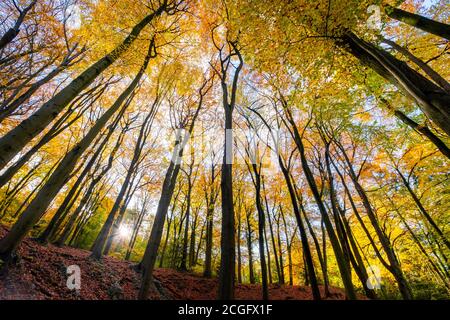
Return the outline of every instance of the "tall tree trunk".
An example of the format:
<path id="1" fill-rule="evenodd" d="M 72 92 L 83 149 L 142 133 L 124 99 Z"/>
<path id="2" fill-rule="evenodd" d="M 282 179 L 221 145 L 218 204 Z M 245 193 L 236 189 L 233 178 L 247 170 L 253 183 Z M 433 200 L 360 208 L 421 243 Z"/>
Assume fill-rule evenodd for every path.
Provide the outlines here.
<path id="1" fill-rule="evenodd" d="M 172 202 L 173 202 L 170 212 L 171 212 L 171 215 L 167 221 L 166 228 L 166 233 L 165 238 L 161 252 L 159 266 L 159 268 L 162 268 L 163 266 L 166 249 L 167 246 L 170 233 L 171 226 L 175 219 L 174 215 L 175 215 L 174 211 L 175 211 L 176 204 L 180 193 L 181 193 L 181 186 L 180 186 L 177 193 L 174 198 Z"/>
<path id="2" fill-rule="evenodd" d="M 361 39 L 351 32 L 347 32 L 341 39 L 341 43 L 347 50 L 364 64 L 370 67 L 381 76 L 393 84 L 406 95 L 410 97 L 417 102 L 424 114 L 429 118 L 448 135 L 450 135 L 450 110 L 448 106 L 450 105 L 450 94 L 440 87 L 420 74 L 410 67 L 404 62 L 399 60 L 386 51 L 378 48 L 372 44 Z"/>
<path id="3" fill-rule="evenodd" d="M 130 239 L 125 257 L 125 260 L 129 261 L 130 260 L 133 249 L 136 242 L 140 227 L 141 227 L 144 217 L 146 213 L 145 203 L 144 203 L 140 212 L 138 216 L 138 218 L 135 224 L 133 229 L 132 236 Z"/>
<path id="4" fill-rule="evenodd" d="M 279 285 L 283 283 L 282 282 L 281 277 L 282 279 L 281 272 L 279 263 L 279 259 L 276 246 L 274 234 L 272 221 L 269 209 L 267 197 L 265 190 L 264 180 L 262 178 L 262 186 L 264 190 L 264 197 L 267 215 L 268 220 L 269 224 L 269 229 L 271 237 L 271 241 L 273 249 L 274 257 L 276 265 L 277 275 Z M 280 254 L 281 256 L 281 251 Z"/>
<path id="5" fill-rule="evenodd" d="M 140 263 L 140 267 L 142 272 L 142 282 L 138 296 L 139 299 L 146 299 L 151 286 L 153 285 L 153 271 L 157 256 L 158 250 L 161 240 L 166 216 L 172 197 L 179 172 L 181 159 L 183 155 L 184 147 L 188 140 L 189 136 L 193 131 L 196 120 L 202 107 L 204 97 L 211 87 L 207 87 L 209 79 L 203 83 L 198 92 L 199 96 L 198 104 L 189 126 L 188 133 L 184 138 L 178 133 L 176 139 L 172 157 L 170 164 L 168 168 L 163 182 L 162 189 L 149 239 L 142 259 Z"/>
<path id="6" fill-rule="evenodd" d="M 198 207 L 195 212 L 194 218 L 192 222 L 190 239 L 188 261 L 188 266 L 191 271 L 194 266 L 195 266 L 194 263 L 196 251 L 196 246 L 195 248 L 196 240 L 196 231 L 197 226 L 198 214 L 199 207 Z M 200 236 L 200 242 L 201 240 L 201 234 Z"/>
<path id="7" fill-rule="evenodd" d="M 218 299 L 223 300 L 229 300 L 234 299 L 235 269 L 235 220 L 233 202 L 233 181 L 232 170 L 233 152 L 232 147 L 233 143 L 232 128 L 233 121 L 232 116 L 236 101 L 237 88 L 239 75 L 243 65 L 243 59 L 237 47 L 237 42 L 226 41 L 233 48 L 227 59 L 223 60 L 220 51 L 221 67 L 222 71 L 221 80 L 224 113 L 225 113 L 224 151 L 221 172 L 221 189 L 222 217 L 221 240 L 221 254 L 218 293 Z M 226 81 L 229 63 L 233 54 L 239 58 L 239 63 L 234 72 L 230 97 L 228 97 L 228 86 Z"/>
<path id="8" fill-rule="evenodd" d="M 265 257 L 264 246 L 265 246 L 264 239 L 267 239 L 265 229 L 265 216 L 263 208 L 261 201 L 261 178 L 259 169 L 257 164 L 252 164 L 253 174 L 254 172 L 255 177 L 254 181 L 255 185 L 255 198 L 256 206 L 258 214 L 258 238 L 260 259 L 262 284 L 262 300 L 268 300 L 268 286 L 267 269 Z"/>
<path id="9" fill-rule="evenodd" d="M 450 148 L 436 135 L 425 125 L 422 125 L 417 123 L 405 114 L 399 110 L 392 107 L 388 101 L 382 98 L 379 99 L 385 104 L 387 108 L 394 112 L 394 115 L 401 121 L 420 134 L 421 134 L 430 140 L 438 149 L 443 155 L 450 159 Z"/>
<path id="10" fill-rule="evenodd" d="M 242 283 L 242 263 L 241 244 L 241 226 L 242 228 L 241 219 L 241 212 L 239 209 L 238 214 L 237 234 L 237 241 L 236 239 L 237 247 L 237 262 L 238 260 L 237 267 L 237 275 L 238 273 L 237 283 L 240 284 Z"/>
<path id="11" fill-rule="evenodd" d="M 316 300 L 320 300 L 321 297 L 316 274 L 308 241 L 305 228 L 303 222 L 301 218 L 299 207 L 293 183 L 291 179 L 287 168 L 283 160 L 279 154 L 278 158 L 278 162 L 282 171 L 289 193 L 295 217 L 299 228 L 300 236 L 304 258 L 306 263 L 305 267 L 309 269 L 308 276 L 309 274 L 311 287 L 313 294 L 313 298 Z"/>
<path id="12" fill-rule="evenodd" d="M 187 269 L 188 247 L 189 227 L 190 219 L 191 203 L 191 199 L 192 185 L 191 176 L 189 173 L 188 178 L 188 187 L 186 203 L 185 221 L 184 234 L 183 240 L 182 255 L 180 266 L 180 270 L 186 271 Z"/>
<path id="13" fill-rule="evenodd" d="M 267 232 L 266 228 L 264 228 L 263 233 L 263 240 L 264 240 L 267 257 L 267 269 L 269 285 L 273 283 L 272 272 L 271 268 L 272 266 L 271 261 L 271 257 L 270 250 L 268 242 Z"/>
<path id="14" fill-rule="evenodd" d="M 205 260 L 205 261 L 204 274 L 203 272 L 204 277 L 209 278 L 211 277 L 212 273 L 212 256 L 213 234 L 213 218 L 214 204 L 212 204 L 212 208 L 208 207 L 207 212 L 206 238 Z"/>
<path id="15" fill-rule="evenodd" d="M 327 247 L 326 236 L 325 223 L 324 225 L 323 217 L 321 220 L 322 244 L 323 261 L 323 265 L 322 269 L 324 281 L 325 291 L 325 296 L 328 297 L 330 296 L 329 286 L 328 273 Z"/>
<path id="16" fill-rule="evenodd" d="M 427 64 L 417 57 L 404 47 L 401 46 L 395 42 L 391 40 L 381 37 L 381 41 L 387 44 L 406 57 L 415 64 L 423 71 L 438 85 L 448 93 L 450 93 L 450 83 L 446 80 Z"/>
<path id="17" fill-rule="evenodd" d="M 213 163 L 211 166 L 211 188 L 209 196 L 205 188 L 205 199 L 207 204 L 206 223 L 206 239 L 205 256 L 204 277 L 210 278 L 212 274 L 212 257 L 213 235 L 213 218 L 215 207 L 215 203 L 217 199 L 218 194 L 218 190 L 216 190 L 215 183 L 216 174 L 215 173 L 215 166 Z"/>
<path id="18" fill-rule="evenodd" d="M 286 242 L 288 257 L 288 265 L 289 281 L 289 285 L 293 286 L 293 277 L 292 258 L 292 254 L 291 249 L 293 237 L 291 238 L 289 237 L 286 219 L 281 205 L 280 206 L 280 214 L 283 221 L 283 226 L 284 226 Z M 294 230 L 293 236 L 295 235 L 295 231 Z"/>
<path id="19" fill-rule="evenodd" d="M 234 214 L 233 201 L 232 178 L 232 146 L 233 142 L 232 133 L 232 108 L 226 104 L 225 109 L 225 134 L 224 153 L 221 174 L 222 220 L 221 245 L 221 262 L 219 276 L 219 291 L 218 296 L 220 300 L 229 300 L 234 298 L 235 266 L 235 237 Z"/>
<path id="20" fill-rule="evenodd" d="M 277 227 L 277 239 L 279 256 L 280 276 L 279 283 L 283 285 L 284 284 L 285 284 L 284 262 L 283 258 L 282 243 L 281 238 L 280 223 L 279 218 L 278 216 Z"/>

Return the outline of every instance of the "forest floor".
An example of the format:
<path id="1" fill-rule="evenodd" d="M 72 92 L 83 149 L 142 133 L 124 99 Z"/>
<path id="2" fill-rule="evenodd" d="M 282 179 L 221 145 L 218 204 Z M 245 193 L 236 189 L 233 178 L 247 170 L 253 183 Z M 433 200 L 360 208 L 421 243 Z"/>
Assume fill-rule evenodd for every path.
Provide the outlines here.
<path id="1" fill-rule="evenodd" d="M 90 251 L 68 247 L 43 246 L 30 239 L 24 239 L 18 251 L 18 258 L 14 266 L 0 274 L 0 300 L 7 299 L 11 300 L 16 299 L 89 300 L 135 299 L 138 292 L 140 278 L 134 263 L 106 256 L 100 263 L 89 259 Z M 218 279 L 208 279 L 195 274 L 162 268 L 154 270 L 154 277 L 159 294 L 155 292 L 149 296 L 153 299 L 172 299 L 205 300 L 216 299 Z M 277 300 L 308 300 L 313 298 L 309 287 L 271 284 L 269 288 L 270 299 Z M 253 284 L 238 284 L 235 293 L 237 299 L 257 300 L 261 298 L 261 285 Z M 81 290 L 69 290 L 66 285 L 67 277 L 67 268 L 71 265 L 79 265 L 81 272 Z M 344 299 L 343 289 L 331 288 L 331 299 Z M 3 237 L 7 230 L 0 225 L 0 237 Z"/>

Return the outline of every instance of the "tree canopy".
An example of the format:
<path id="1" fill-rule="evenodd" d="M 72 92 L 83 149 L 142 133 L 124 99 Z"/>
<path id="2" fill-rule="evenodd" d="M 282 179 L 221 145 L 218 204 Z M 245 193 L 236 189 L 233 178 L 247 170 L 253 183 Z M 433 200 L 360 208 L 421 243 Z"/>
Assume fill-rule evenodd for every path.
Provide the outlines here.
<path id="1" fill-rule="evenodd" d="M 101 262 L 105 255 L 135 262 L 142 282 L 136 298 L 145 299 L 154 288 L 154 268 L 167 267 L 218 278 L 218 299 L 234 299 L 235 283 L 261 283 L 261 299 L 270 299 L 269 284 L 310 286 L 313 299 L 329 299 L 332 286 L 342 288 L 347 298 L 392 299 L 448 299 L 450 290 L 450 182 L 450 89 L 449 78 L 450 2 L 443 0 L 366 0 L 272 1 L 230 0 L 4 0 L 0 6 L 0 223 L 9 229 L 0 242 L 0 266 L 14 268 L 18 249 L 26 236 L 44 245 L 69 246 L 91 250 L 90 258 Z"/>

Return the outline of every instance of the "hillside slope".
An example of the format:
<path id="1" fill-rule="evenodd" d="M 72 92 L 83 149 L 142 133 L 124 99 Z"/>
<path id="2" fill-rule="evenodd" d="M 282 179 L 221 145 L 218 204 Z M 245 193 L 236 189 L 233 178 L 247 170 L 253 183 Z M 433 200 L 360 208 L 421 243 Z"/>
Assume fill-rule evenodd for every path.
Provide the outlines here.
<path id="1" fill-rule="evenodd" d="M 119 299 L 135 299 L 139 286 L 139 274 L 135 271 L 133 263 L 106 256 L 101 263 L 89 259 L 89 251 L 68 247 L 42 246 L 30 239 L 25 239 L 19 249 L 19 258 L 16 265 L 0 276 L 0 299 L 82 299 L 96 300 Z M 155 269 L 154 276 L 160 294 L 152 293 L 150 299 L 187 299 L 192 300 L 205 299 L 215 299 L 217 290 L 217 279 L 207 279 L 195 274 L 179 272 L 171 269 Z M 271 284 L 269 294 L 271 299 L 287 300 L 294 299 L 312 299 L 310 288 L 299 286 L 283 286 Z M 261 285 L 240 284 L 236 286 L 236 299 L 260 300 L 261 294 Z M 68 289 L 66 285 L 67 277 L 67 268 L 71 265 L 79 265 L 81 272 L 81 290 L 77 291 Z M 344 299 L 342 290 L 332 288 L 332 299 Z M 6 229 L 0 226 L 0 236 L 5 235 Z"/>

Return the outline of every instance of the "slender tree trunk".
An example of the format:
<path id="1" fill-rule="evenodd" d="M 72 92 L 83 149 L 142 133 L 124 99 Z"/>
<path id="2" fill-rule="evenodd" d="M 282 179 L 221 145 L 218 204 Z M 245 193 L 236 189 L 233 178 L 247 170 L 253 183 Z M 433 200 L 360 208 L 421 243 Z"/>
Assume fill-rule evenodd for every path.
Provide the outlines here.
<path id="1" fill-rule="evenodd" d="M 292 259 L 292 255 L 291 251 L 292 241 L 289 236 L 288 234 L 288 230 L 286 221 L 284 213 L 282 209 L 282 207 L 280 204 L 280 214 L 282 218 L 285 232 L 286 244 L 288 256 L 288 267 L 289 281 L 289 285 L 293 286 L 293 278 Z M 293 234 L 294 236 L 295 234 L 295 230 Z"/>
<path id="2" fill-rule="evenodd" d="M 272 221 L 269 209 L 267 197 L 267 196 L 266 192 L 264 197 L 267 215 L 268 220 L 269 224 L 269 228 L 273 250 L 277 273 L 278 283 L 282 285 L 282 279 L 280 266 L 279 261 L 279 257 L 277 251 L 277 247 L 275 242 L 275 238 L 274 234 Z M 265 191 L 265 189 L 264 180 L 262 178 L 262 186 Z M 281 251 L 280 254 L 281 256 Z"/>
<path id="3" fill-rule="evenodd" d="M 450 159 L 450 148 L 436 135 L 425 125 L 421 125 L 417 123 L 399 110 L 395 109 L 389 104 L 387 100 L 383 99 L 380 99 L 389 109 L 393 111 L 395 116 L 401 121 L 420 134 L 421 134 L 430 140 L 438 149 L 443 155 Z"/>
<path id="4" fill-rule="evenodd" d="M 198 263 L 199 254 L 201 249 L 203 240 L 204 238 L 204 234 L 206 226 L 205 222 L 204 224 L 203 222 L 202 227 L 200 233 L 199 241 L 197 247 L 195 254 L 195 256 L 193 266 L 196 266 Z"/>
<path id="5" fill-rule="evenodd" d="M 33 0 L 27 7 L 20 11 L 20 14 L 13 27 L 8 30 L 0 39 L 0 50 L 2 49 L 12 41 L 14 40 L 14 39 L 18 34 L 20 30 L 20 28 L 28 12 L 33 8 L 37 1 L 38 0 Z"/>
<path id="6" fill-rule="evenodd" d="M 189 259 L 188 264 L 190 271 L 195 266 L 194 263 L 196 251 L 195 245 L 196 243 L 196 230 L 197 226 L 198 214 L 199 207 L 198 207 L 194 216 L 194 217 L 191 228 L 191 232 L 189 248 Z M 200 242 L 201 240 L 201 235 L 200 237 Z"/>
<path id="7" fill-rule="evenodd" d="M 188 140 L 188 135 L 182 138 L 180 134 L 177 134 L 172 158 L 164 179 L 160 198 L 156 212 L 155 218 L 143 257 L 140 263 L 142 274 L 142 282 L 138 297 L 140 299 L 146 299 L 151 286 L 153 285 L 153 275 L 152 275 L 157 256 L 158 250 L 161 240 L 166 216 L 172 197 L 180 168 L 180 164 L 184 149 L 184 147 Z M 206 87 L 209 81 L 208 79 L 203 84 L 199 90 L 199 100 L 196 111 L 189 125 L 188 133 L 191 134 L 194 128 L 195 122 L 202 107 L 204 95 L 209 91 L 210 87 Z"/>
<path id="8" fill-rule="evenodd" d="M 414 55 L 408 50 L 395 42 L 391 40 L 381 37 L 381 41 L 389 45 L 397 51 L 406 57 L 415 64 L 419 67 L 438 85 L 448 93 L 450 93 L 450 86 L 449 82 L 442 77 L 433 69 L 430 66 Z"/>
<path id="9" fill-rule="evenodd" d="M 325 291 L 325 296 L 328 297 L 330 296 L 329 286 L 327 261 L 327 249 L 326 234 L 325 225 L 322 217 L 321 223 L 322 239 L 322 243 L 323 263 L 323 267 L 322 269 L 324 281 Z"/>
<path id="10" fill-rule="evenodd" d="M 205 199 L 207 204 L 206 225 L 206 232 L 205 263 L 203 276 L 207 278 L 210 278 L 212 274 L 212 257 L 213 235 L 213 218 L 215 207 L 215 203 L 218 195 L 218 191 L 216 190 L 215 183 L 215 166 L 213 163 L 211 166 L 211 190 L 209 196 L 205 190 Z"/>
<path id="11" fill-rule="evenodd" d="M 253 266 L 252 239 L 252 231 L 250 221 L 250 212 L 246 212 L 247 232 L 247 245 L 249 264 L 249 280 L 251 284 L 254 284 L 255 282 L 254 270 Z"/>
<path id="12" fill-rule="evenodd" d="M 281 284 L 285 284 L 284 262 L 283 258 L 282 243 L 281 239 L 280 222 L 280 216 L 278 216 L 277 221 L 277 240 L 279 256 L 280 274 L 280 279 L 279 283 Z"/>
<path id="13" fill-rule="evenodd" d="M 213 234 L 213 215 L 214 207 L 206 209 L 208 210 L 207 216 L 206 237 L 205 262 L 205 266 L 203 275 L 207 278 L 210 278 L 212 274 L 212 256 Z"/>
<path id="14" fill-rule="evenodd" d="M 166 233 L 165 238 L 161 252 L 159 266 L 159 268 L 162 268 L 163 266 L 166 249 L 167 246 L 170 233 L 172 222 L 174 219 L 174 209 L 176 201 L 177 201 L 178 195 L 177 195 L 174 200 L 173 202 L 174 202 L 172 206 L 172 211 L 171 209 L 172 214 L 167 221 L 166 228 Z"/>
<path id="15" fill-rule="evenodd" d="M 120 208 L 116 218 L 112 226 L 110 233 L 107 238 L 106 242 L 104 246 L 103 255 L 108 255 L 111 249 L 114 242 L 116 241 L 120 231 L 119 231 L 123 221 L 128 205 L 136 190 L 137 186 L 133 186 L 136 177 L 134 174 L 129 183 L 130 184 L 126 194 L 124 198 L 123 204 Z"/>
<path id="16" fill-rule="evenodd" d="M 391 18 L 400 21 L 409 25 L 420 29 L 424 31 L 438 36 L 446 39 L 450 41 L 450 25 L 436 21 L 417 14 L 412 13 L 387 5 L 385 8 L 385 13 Z"/>
<path id="17" fill-rule="evenodd" d="M 265 257 L 264 246 L 265 246 L 264 239 L 267 239 L 265 229 L 265 216 L 263 208 L 261 201 L 261 179 L 260 172 L 258 168 L 257 164 L 252 164 L 253 172 L 255 176 L 254 183 L 255 181 L 255 196 L 256 206 L 258 214 L 258 235 L 259 249 L 261 270 L 262 284 L 262 300 L 268 300 L 268 288 L 267 269 Z"/>
<path id="18" fill-rule="evenodd" d="M 272 266 L 271 262 L 271 258 L 269 246 L 268 241 L 267 232 L 266 228 L 264 228 L 263 233 L 264 237 L 263 238 L 265 245 L 266 252 L 267 256 L 267 268 L 268 278 L 269 284 L 272 284 L 273 282 L 271 266 Z"/>
<path id="19" fill-rule="evenodd" d="M 309 274 L 311 287 L 313 294 L 313 298 L 316 300 L 320 300 L 321 297 L 316 274 L 308 241 L 305 228 L 301 217 L 294 186 L 290 177 L 288 170 L 281 157 L 281 155 L 278 156 L 278 161 L 287 185 L 293 209 L 297 224 L 299 228 L 300 236 L 304 258 L 306 263 L 305 267 L 309 269 L 308 276 Z"/>
<path id="20" fill-rule="evenodd" d="M 55 243 L 55 245 L 59 246 L 63 246 L 66 242 L 70 235 L 77 220 L 82 212 L 85 208 L 89 201 L 92 195 L 92 192 L 95 186 L 92 182 L 91 183 L 80 202 L 75 211 L 73 212 L 65 226 L 63 231 L 59 238 Z"/>
<path id="21" fill-rule="evenodd" d="M 323 256 L 319 241 L 318 240 L 315 232 L 310 222 L 303 205 L 300 201 L 300 199 L 299 198 L 299 203 L 301 211 L 302 212 L 306 222 L 310 235 L 311 234 L 315 246 L 322 272 L 323 280 L 325 288 L 325 296 L 329 296 L 329 295 L 328 286 L 329 288 L 328 280 L 328 276 L 326 271 L 326 267 Z"/>
<path id="22" fill-rule="evenodd" d="M 146 213 L 145 206 L 145 204 L 144 204 L 138 216 L 138 218 L 134 227 L 133 230 L 132 236 L 129 242 L 127 250 L 125 257 L 125 260 L 129 261 L 135 244 L 136 242 L 140 227 L 141 227 L 144 217 Z"/>
<path id="23" fill-rule="evenodd" d="M 413 299 L 412 291 L 402 271 L 398 260 L 388 238 L 380 227 L 377 217 L 373 211 L 369 200 L 364 190 L 360 184 L 354 171 L 351 162 L 346 153 L 343 147 L 338 144 L 338 146 L 342 153 L 346 162 L 350 176 L 357 192 L 362 201 L 368 217 L 376 233 L 390 264 L 388 268 L 391 273 L 392 273 L 398 284 L 399 289 L 404 299 L 409 300 Z"/>
<path id="24" fill-rule="evenodd" d="M 241 213 L 239 209 L 238 213 L 238 217 L 237 234 L 237 238 L 236 242 L 237 246 L 237 255 L 238 257 L 237 262 L 238 260 L 237 268 L 237 272 L 238 276 L 237 281 L 240 285 L 242 282 L 242 263 L 241 244 Z"/>

